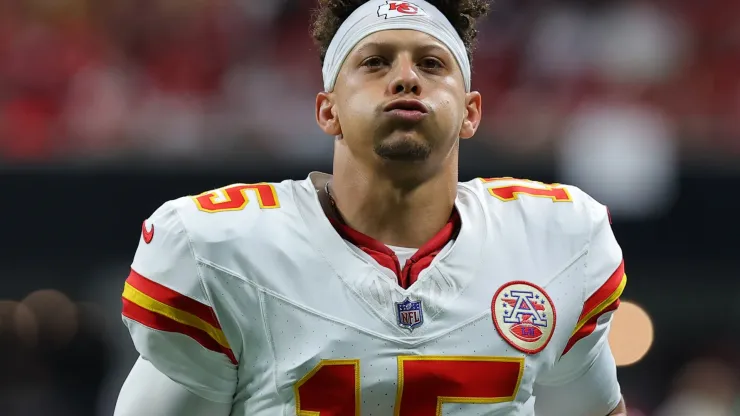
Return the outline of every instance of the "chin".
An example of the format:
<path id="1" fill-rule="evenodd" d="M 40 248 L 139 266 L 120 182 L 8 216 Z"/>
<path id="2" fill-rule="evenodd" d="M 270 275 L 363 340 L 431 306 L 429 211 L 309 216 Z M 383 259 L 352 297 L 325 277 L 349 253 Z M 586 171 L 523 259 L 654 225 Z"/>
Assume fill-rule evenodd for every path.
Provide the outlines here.
<path id="1" fill-rule="evenodd" d="M 407 137 L 402 137 L 390 138 L 376 145 L 374 149 L 375 153 L 381 158 L 388 161 L 411 162 L 421 162 L 427 160 L 430 156 L 432 152 L 432 148 L 428 142 L 422 139 L 415 137 Z"/>

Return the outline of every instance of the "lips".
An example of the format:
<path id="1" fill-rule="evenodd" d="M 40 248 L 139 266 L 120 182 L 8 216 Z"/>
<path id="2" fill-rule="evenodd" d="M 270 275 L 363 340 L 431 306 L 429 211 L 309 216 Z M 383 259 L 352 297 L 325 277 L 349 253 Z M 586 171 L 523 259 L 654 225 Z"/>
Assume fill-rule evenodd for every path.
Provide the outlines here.
<path id="1" fill-rule="evenodd" d="M 398 99 L 400 100 L 395 100 L 386 105 L 383 111 L 390 112 L 395 110 L 413 112 L 418 112 L 424 114 L 428 113 L 429 111 L 428 107 L 422 102 L 418 100 L 412 99 Z"/>
<path id="2" fill-rule="evenodd" d="M 405 124 L 415 124 L 426 118 L 429 114 L 429 108 L 421 101 L 413 99 L 399 99 L 391 102 L 385 106 L 384 110 L 386 115 Z"/>

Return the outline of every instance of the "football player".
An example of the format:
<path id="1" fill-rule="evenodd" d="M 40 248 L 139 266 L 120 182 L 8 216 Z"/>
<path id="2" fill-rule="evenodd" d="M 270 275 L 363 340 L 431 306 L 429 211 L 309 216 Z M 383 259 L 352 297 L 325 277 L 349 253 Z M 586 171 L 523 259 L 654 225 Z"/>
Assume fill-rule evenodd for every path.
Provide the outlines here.
<path id="1" fill-rule="evenodd" d="M 312 172 L 305 180 L 234 185 L 164 203 L 142 226 L 142 236 L 123 290 L 123 318 L 140 355 L 121 391 L 116 416 L 414 415 L 496 415 L 583 416 L 625 415 L 625 410 L 607 337 L 611 318 L 626 282 L 621 251 L 612 233 L 606 208 L 575 187 L 508 178 L 477 179 L 459 184 L 457 171 L 460 140 L 473 137 L 481 120 L 481 95 L 471 89 L 471 49 L 476 33 L 474 22 L 489 9 L 485 0 L 321 0 L 313 26 L 323 62 L 324 90 L 317 95 L 315 110 L 318 126 L 335 140 L 333 175 Z"/>

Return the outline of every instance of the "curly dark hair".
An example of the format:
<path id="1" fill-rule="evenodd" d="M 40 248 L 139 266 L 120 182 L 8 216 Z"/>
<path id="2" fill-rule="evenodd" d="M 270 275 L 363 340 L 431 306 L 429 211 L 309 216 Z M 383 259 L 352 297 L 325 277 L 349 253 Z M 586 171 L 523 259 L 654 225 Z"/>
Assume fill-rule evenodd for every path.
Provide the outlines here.
<path id="1" fill-rule="evenodd" d="M 468 53 L 468 57 L 472 59 L 472 55 L 475 45 L 475 39 L 478 33 L 476 26 L 476 21 L 488 13 L 490 6 L 490 0 L 426 0 L 447 17 L 462 39 Z M 313 14 L 311 26 L 311 30 L 315 43 L 318 45 L 322 64 L 332 39 L 345 19 L 349 17 L 358 7 L 367 2 L 367 0 L 318 0 L 318 7 Z"/>

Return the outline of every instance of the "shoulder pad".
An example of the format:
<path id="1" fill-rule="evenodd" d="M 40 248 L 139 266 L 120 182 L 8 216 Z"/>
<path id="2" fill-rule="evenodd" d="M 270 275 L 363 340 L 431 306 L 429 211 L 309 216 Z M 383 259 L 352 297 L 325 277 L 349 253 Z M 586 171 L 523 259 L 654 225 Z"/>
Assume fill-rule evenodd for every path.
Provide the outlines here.
<path id="1" fill-rule="evenodd" d="M 186 228 L 192 239 L 196 242 L 214 242 L 232 239 L 235 233 L 242 234 L 256 224 L 264 214 L 270 211 L 281 211 L 282 203 L 291 197 L 289 185 L 282 183 L 263 183 L 249 184 L 237 183 L 201 193 L 197 195 L 182 197 L 172 202 L 178 211 Z"/>
<path id="2" fill-rule="evenodd" d="M 504 177 L 502 178 L 479 178 L 468 183 L 477 189 L 484 205 L 490 207 L 489 212 L 504 216 L 504 220 L 512 216 L 519 217 L 525 220 L 528 226 L 557 227 L 567 234 L 587 236 L 596 222 L 601 221 L 602 213 L 606 215 L 606 208 L 577 187 L 563 184 L 549 184 L 532 180 Z"/>

